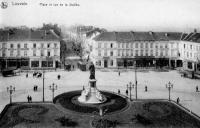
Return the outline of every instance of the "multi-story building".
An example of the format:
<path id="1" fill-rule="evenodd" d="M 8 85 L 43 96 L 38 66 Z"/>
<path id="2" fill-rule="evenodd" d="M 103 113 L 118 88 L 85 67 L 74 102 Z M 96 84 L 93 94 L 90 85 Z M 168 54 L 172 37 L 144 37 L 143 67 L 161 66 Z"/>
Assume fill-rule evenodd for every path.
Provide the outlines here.
<path id="1" fill-rule="evenodd" d="M 185 34 L 173 32 L 105 32 L 93 38 L 92 47 L 91 57 L 97 67 L 130 67 L 135 65 L 144 67 L 155 66 L 163 66 L 178 67 L 182 67 L 185 62 L 189 58 L 184 58 L 182 55 L 184 49 L 180 47 L 182 47 L 184 43 L 189 45 L 188 40 L 187 42 L 181 39 Z M 196 48 L 200 43 L 196 42 L 190 42 L 195 46 L 191 46 Z M 196 56 L 200 54 L 200 52 L 196 50 L 197 51 L 193 51 Z M 198 60 L 196 57 L 195 64 Z"/>
<path id="2" fill-rule="evenodd" d="M 122 66 L 127 67 L 134 66 L 134 62 L 135 63 L 139 66 L 165 66 L 172 65 L 174 66 L 178 64 L 178 66 L 181 65 L 181 61 L 179 59 L 178 52 L 178 42 L 176 41 L 180 40 L 180 35 L 182 34 L 176 33 L 164 33 L 144 32 L 105 32 L 94 38 L 92 55 L 97 66 L 100 67 L 120 67 Z"/>
<path id="3" fill-rule="evenodd" d="M 9 67 L 13 67 L 29 69 L 33 69 L 50 68 L 54 69 L 54 68 L 58 67 L 60 60 L 60 45 L 59 38 L 52 32 L 54 31 L 37 30 L 23 29 L 25 30 L 15 29 L 11 29 L 13 30 L 3 31 L 0 40 L 0 61 L 1 69 L 5 69 Z"/>

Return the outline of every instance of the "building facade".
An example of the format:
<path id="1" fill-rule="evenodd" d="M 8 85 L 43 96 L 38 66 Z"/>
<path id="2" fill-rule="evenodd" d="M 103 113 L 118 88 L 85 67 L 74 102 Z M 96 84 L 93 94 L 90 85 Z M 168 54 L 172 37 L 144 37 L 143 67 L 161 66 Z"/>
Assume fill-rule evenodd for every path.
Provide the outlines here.
<path id="1" fill-rule="evenodd" d="M 55 34 L 51 31 L 37 30 L 11 30 L 13 31 L 8 31 L 4 32 L 6 37 L 2 38 L 1 37 L 0 48 L 0 64 L 1 69 L 5 69 L 10 67 L 14 67 L 24 69 L 38 69 L 45 68 L 52 69 L 57 68 L 60 62 L 60 42 L 58 37 L 54 35 Z"/>
<path id="2" fill-rule="evenodd" d="M 161 66 L 181 67 L 182 65 L 182 60 L 180 59 L 179 46 L 179 42 L 181 34 L 179 33 L 163 33 L 143 32 L 105 32 L 94 38 L 93 43 L 92 45 L 93 49 L 91 53 L 91 57 L 97 67 L 108 67 L 112 68 L 121 67 L 133 67 L 135 63 L 137 66 L 144 67 L 149 67 L 156 66 L 163 67 Z"/>

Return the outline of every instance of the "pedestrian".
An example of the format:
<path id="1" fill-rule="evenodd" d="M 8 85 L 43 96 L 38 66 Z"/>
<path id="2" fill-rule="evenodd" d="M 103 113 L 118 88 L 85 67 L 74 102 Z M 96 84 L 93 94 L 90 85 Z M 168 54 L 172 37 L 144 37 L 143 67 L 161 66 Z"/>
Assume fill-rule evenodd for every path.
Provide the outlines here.
<path id="1" fill-rule="evenodd" d="M 177 101 L 178 105 L 180 101 L 179 97 L 178 96 Z"/>
<path id="2" fill-rule="evenodd" d="M 60 80 L 60 75 L 57 76 L 58 80 Z"/>
<path id="3" fill-rule="evenodd" d="M 126 88 L 126 94 L 128 97 L 128 90 Z"/>
<path id="4" fill-rule="evenodd" d="M 145 92 L 147 92 L 147 86 L 145 86 Z"/>
<path id="5" fill-rule="evenodd" d="M 29 99 L 29 94 L 27 97 L 28 102 L 29 104 L 30 97 Z"/>
<path id="6" fill-rule="evenodd" d="M 84 84 L 83 86 L 83 90 L 85 90 Z"/>
<path id="7" fill-rule="evenodd" d="M 31 102 L 32 102 L 32 98 L 31 95 L 29 99 L 30 101 Z"/>
<path id="8" fill-rule="evenodd" d="M 196 92 L 198 92 L 198 86 L 196 86 Z"/>
<path id="9" fill-rule="evenodd" d="M 118 94 L 120 94 L 120 89 L 118 89 Z"/>
<path id="10" fill-rule="evenodd" d="M 119 77 L 120 75 L 120 70 L 118 73 Z"/>
<path id="11" fill-rule="evenodd" d="M 26 75 L 26 78 L 28 78 L 28 72 Z"/>

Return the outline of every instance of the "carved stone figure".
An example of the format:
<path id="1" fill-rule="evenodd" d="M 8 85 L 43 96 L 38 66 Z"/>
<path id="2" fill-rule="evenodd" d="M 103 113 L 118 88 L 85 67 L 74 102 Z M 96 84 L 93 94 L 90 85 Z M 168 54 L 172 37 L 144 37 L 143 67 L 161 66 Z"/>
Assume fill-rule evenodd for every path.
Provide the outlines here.
<path id="1" fill-rule="evenodd" d="M 90 72 L 90 76 L 89 79 L 95 79 L 95 67 L 93 63 L 91 63 L 89 67 Z"/>

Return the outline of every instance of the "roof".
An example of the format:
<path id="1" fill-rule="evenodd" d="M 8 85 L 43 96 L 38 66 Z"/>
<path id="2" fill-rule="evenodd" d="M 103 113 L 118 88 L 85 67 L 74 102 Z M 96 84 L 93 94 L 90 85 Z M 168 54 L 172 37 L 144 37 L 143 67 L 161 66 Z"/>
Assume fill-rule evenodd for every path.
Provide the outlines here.
<path id="1" fill-rule="evenodd" d="M 40 30 L 24 29 L 17 29 L 13 28 L 15 29 L 1 30 L 0 31 L 0 41 L 8 41 L 25 40 L 37 41 L 40 40 L 42 41 L 49 40 L 47 41 L 52 40 L 59 40 L 59 39 L 53 32 L 49 30 L 50 31 L 44 30 Z"/>
<path id="2" fill-rule="evenodd" d="M 94 40 L 99 41 L 112 41 L 123 42 L 140 41 L 163 41 L 176 40 L 180 40 L 182 35 L 182 33 L 172 32 L 150 32 L 152 31 L 148 32 L 136 32 L 130 31 L 132 32 L 104 32 L 99 35 L 98 36 L 94 38 Z"/>

